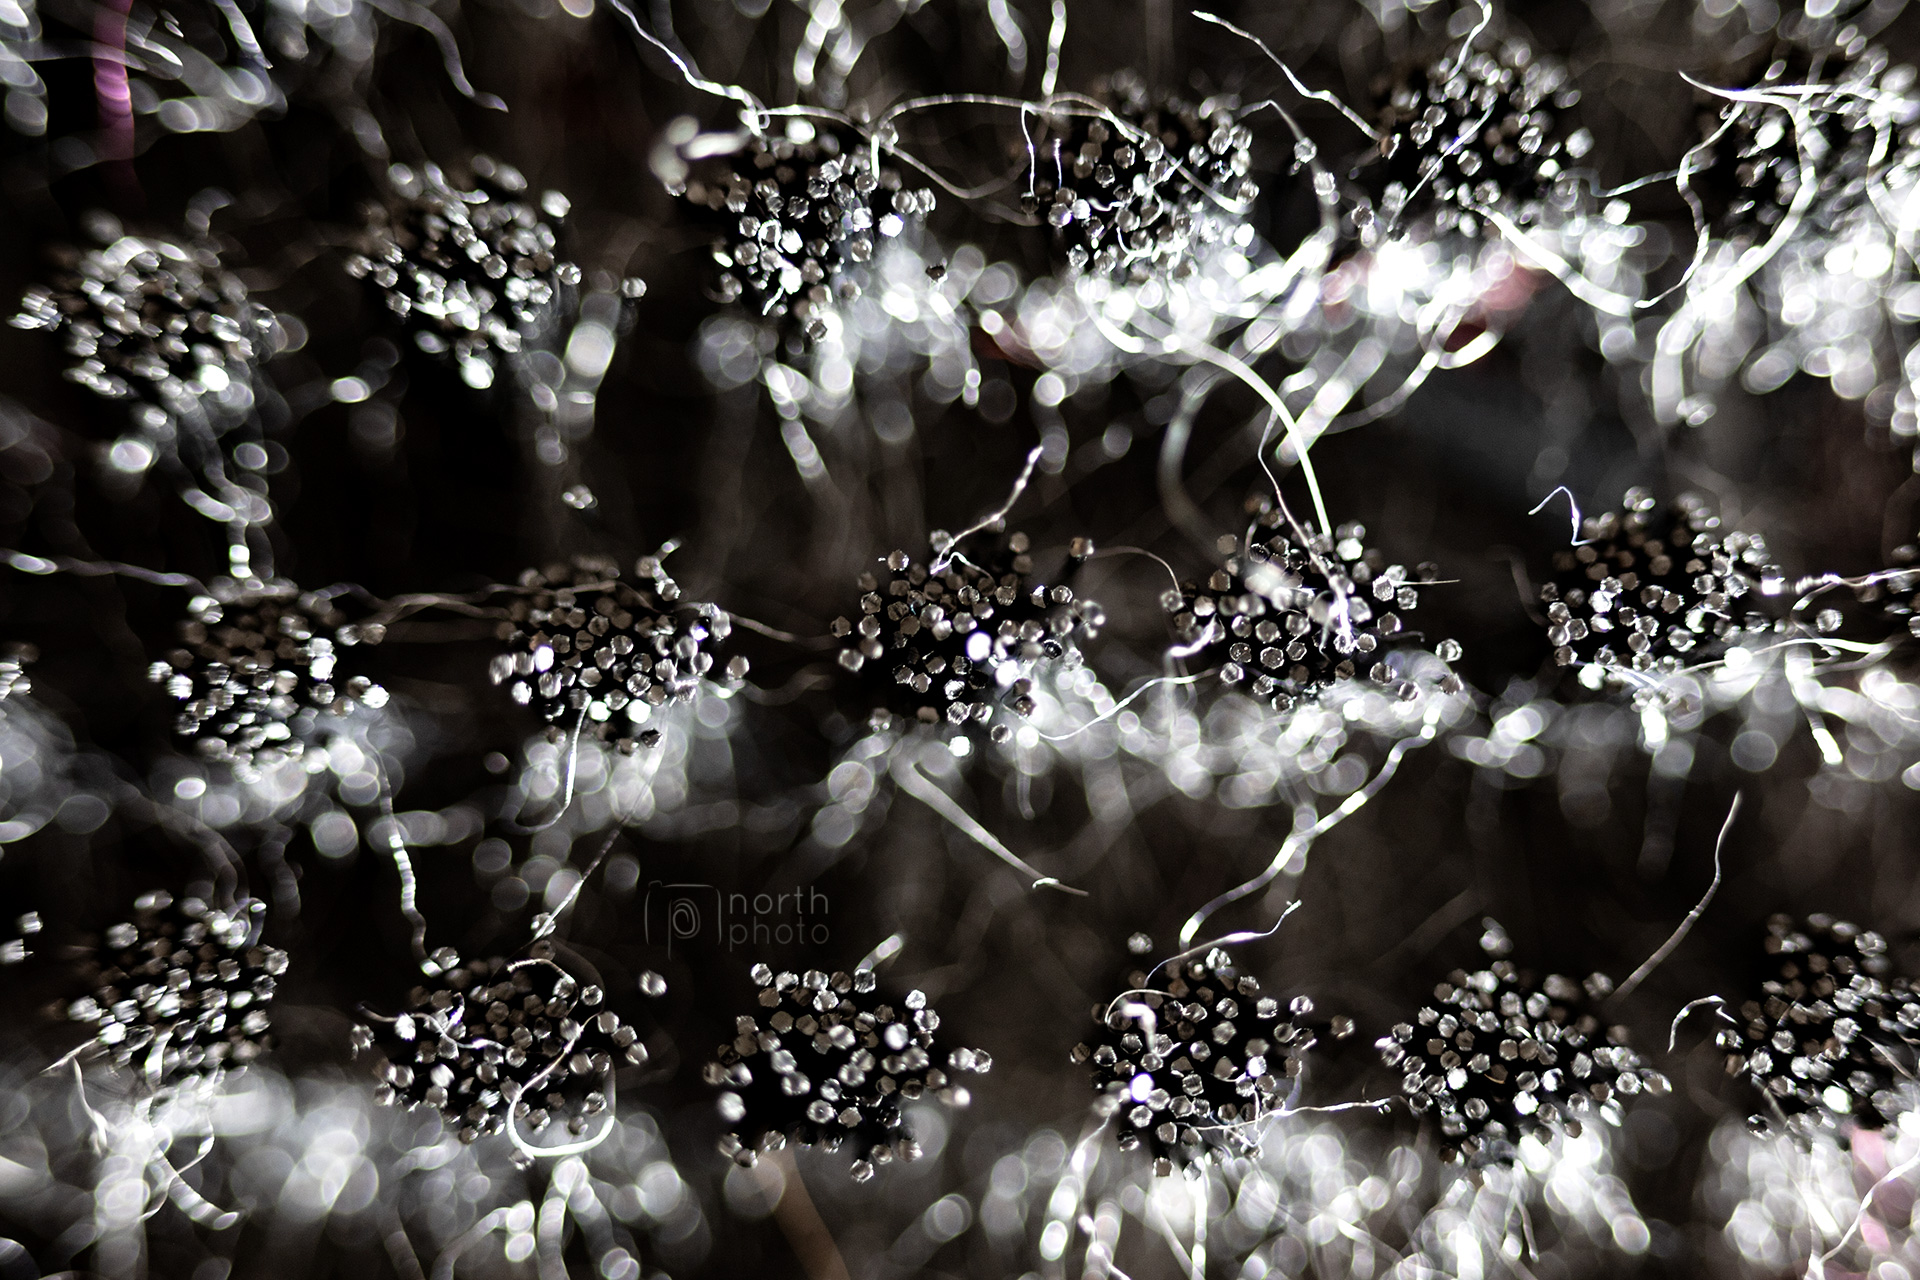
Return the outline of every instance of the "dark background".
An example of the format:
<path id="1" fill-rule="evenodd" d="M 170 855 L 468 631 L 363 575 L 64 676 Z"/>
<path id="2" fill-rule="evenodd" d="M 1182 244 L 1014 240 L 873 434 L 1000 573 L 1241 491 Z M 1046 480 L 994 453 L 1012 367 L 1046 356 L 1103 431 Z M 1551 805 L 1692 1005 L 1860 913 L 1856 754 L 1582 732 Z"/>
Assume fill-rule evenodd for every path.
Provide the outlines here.
<path id="1" fill-rule="evenodd" d="M 692 91 L 606 7 L 576 19 L 536 0 L 445 6 L 471 79 L 511 108 L 488 111 L 454 92 L 426 32 L 383 20 L 373 64 L 338 76 L 328 53 L 283 68 L 291 105 L 229 134 L 143 135 L 130 175 L 109 162 L 68 173 L 48 140 L 0 138 L 0 297 L 44 276 L 50 245 L 87 242 L 87 214 L 106 208 L 134 231 L 179 236 L 186 200 L 210 185 L 232 194 L 214 236 L 260 300 L 303 319 L 310 340 L 272 365 L 274 435 L 292 461 L 274 480 L 280 572 L 303 585 L 355 581 L 376 594 L 471 590 L 561 554 L 607 550 L 627 560 L 684 536 L 672 568 L 691 594 L 809 637 L 856 603 L 852 578 L 874 558 L 999 505 L 1036 435 L 1029 368 L 989 362 L 1018 394 L 1010 419 L 920 403 L 906 444 L 817 437 L 849 505 L 826 513 L 803 492 L 762 389 L 710 390 L 692 356 L 708 316 L 705 236 L 648 170 L 656 131 L 680 113 L 722 128 L 726 104 Z M 1818 754 L 1803 729 L 1763 775 L 1730 762 L 1739 711 L 1708 720 L 1685 779 L 1657 780 L 1631 740 L 1590 753 L 1606 803 L 1572 802 L 1554 770 L 1530 781 L 1474 767 L 1441 744 L 1414 753 L 1382 797 L 1316 845 L 1287 926 L 1239 954 L 1273 988 L 1356 1018 L 1360 1033 L 1314 1063 L 1307 1101 L 1341 1102 L 1392 1087 L 1369 1046 L 1451 968 L 1476 964 L 1482 916 L 1497 917 L 1532 970 L 1625 975 L 1667 935 L 1708 884 L 1713 840 L 1736 790 L 1746 793 L 1717 900 L 1682 948 L 1618 1014 L 1678 1089 L 1623 1132 L 1617 1169 L 1657 1232 L 1647 1255 L 1556 1254 L 1537 1273 L 1684 1275 L 1740 1270 L 1699 1199 L 1710 1132 L 1753 1105 L 1694 1028 L 1667 1059 L 1664 1027 L 1687 999 L 1743 990 L 1769 913 L 1828 910 L 1878 928 L 1915 961 L 1913 795 L 1896 780 L 1823 804 Z M 832 900 L 830 946 L 667 955 L 645 943 L 640 894 L 589 887 L 571 927 L 572 941 L 650 1031 L 657 1064 L 625 1085 L 623 1102 L 653 1110 L 709 1216 L 711 1245 L 691 1275 L 803 1274 L 777 1223 L 729 1218 L 703 1063 L 750 999 L 750 962 L 846 968 L 889 933 L 906 938 L 888 981 L 928 989 L 954 1039 L 996 1055 L 940 1159 L 889 1186 L 847 1191 L 831 1156 L 802 1162 L 854 1276 L 903 1269 L 887 1248 L 939 1194 L 978 1194 L 994 1161 L 1042 1124 L 1077 1135 L 1087 1084 L 1066 1054 L 1129 963 L 1124 939 L 1144 930 L 1166 951 L 1188 913 L 1268 861 L 1292 815 L 1187 798 L 1129 765 L 1138 812 L 1099 837 L 1074 775 L 1064 770 L 1030 822 L 984 760 L 970 771 L 971 808 L 1017 852 L 1041 862 L 1071 846 L 1085 899 L 1036 893 L 916 802 L 897 796 L 814 882 Z M 1525 514 L 1557 483 L 1596 511 L 1634 484 L 1708 492 L 1739 527 L 1761 530 L 1788 573 L 1872 571 L 1914 533 L 1911 449 L 1806 376 L 1761 400 L 1734 389 L 1701 428 L 1658 427 L 1640 395 L 1640 365 L 1602 359 L 1588 310 L 1547 281 L 1507 340 L 1473 367 L 1435 376 L 1396 418 L 1324 440 L 1313 455 L 1337 520 L 1360 520 L 1392 561 L 1437 561 L 1454 584 L 1425 594 L 1422 629 L 1459 639 L 1477 716 L 1543 696 L 1594 702 L 1556 672 L 1515 582 L 1515 559 L 1538 579 L 1566 534 L 1560 506 Z M 618 349 L 578 462 L 600 502 L 550 531 L 509 384 L 478 393 L 414 350 L 342 264 L 384 167 L 341 124 L 350 103 L 378 120 L 396 162 L 437 161 L 457 175 L 482 151 L 573 199 L 565 246 L 584 269 L 642 276 L 650 287 Z M 210 576 L 221 566 L 211 529 L 156 485 L 126 497 L 97 484 L 97 448 L 120 432 L 121 410 L 64 381 L 56 342 L 4 328 L 0 370 L 44 463 L 0 452 L 0 545 Z M 170 749 L 167 699 L 144 678 L 184 604 L 180 591 L 116 579 L 0 577 L 0 637 L 37 646 L 33 694 L 82 744 L 75 775 L 140 783 Z M 1699 34 L 1684 3 L 1594 6 L 1509 5 L 1498 24 L 1570 63 L 1605 183 L 1674 167 L 1704 101 L 1677 73 L 1726 84 L 1750 72 L 1763 47 Z M 282 1072 L 365 1073 L 346 1054 L 345 1021 L 359 1004 L 392 1008 L 412 983 L 390 865 L 375 851 L 323 859 L 297 825 L 285 855 L 301 874 L 302 911 L 269 927 L 295 958 L 275 1010 Z M 621 836 L 647 882 L 696 881 L 743 893 L 785 887 L 827 773 L 863 712 L 822 691 L 742 710 L 732 744 L 740 803 L 769 817 L 665 840 Z M 59 960 L 145 888 L 191 880 L 198 856 L 124 810 L 94 832 L 46 830 L 0 857 L 0 895 L 49 921 L 37 959 L 3 987 L 10 1050 L 28 1070 L 75 1042 L 44 1010 L 71 995 Z M 366 657 L 414 729 L 402 811 L 498 797 L 490 752 L 514 761 L 537 726 L 486 681 L 486 625 L 405 626 Z M 1074 459 L 1061 475 L 1038 475 L 1013 520 L 1055 555 L 1073 535 L 1149 547 L 1198 576 L 1208 555 L 1169 526 L 1154 480 L 1160 432 L 1142 407 L 1161 387 L 1124 376 L 1063 406 Z M 1278 73 L 1242 41 L 1163 2 L 1073 0 L 1059 86 L 1088 92 L 1116 68 L 1253 100 L 1281 91 Z M 847 86 L 856 103 L 960 91 L 1037 94 L 1045 7 L 1015 5 L 1034 48 L 1026 76 L 1010 76 L 983 3 L 938 0 L 873 42 Z M 1439 4 L 1385 35 L 1357 4 L 1223 5 L 1315 86 L 1361 104 L 1384 68 L 1447 48 Z M 707 74 L 784 103 L 805 12 L 779 0 L 760 18 L 707 0 L 672 5 L 673 27 Z M 477 837 L 417 854 L 435 938 L 474 954 L 519 946 L 532 908 L 500 912 L 472 861 Z M 1087 656 L 1115 690 L 1159 668 L 1162 579 L 1134 561 L 1101 561 L 1084 580 L 1112 620 Z M 1259 402 L 1231 387 L 1209 401 L 1188 454 L 1190 491 L 1224 532 L 1259 480 L 1247 428 Z M 902 143 L 950 172 L 992 174 L 1005 163 L 1005 117 L 959 108 L 910 122 Z M 926 235 L 1040 275 L 1050 269 L 1047 238 L 943 198 Z M 1285 246 L 1311 224 L 1289 139 L 1269 115 L 1255 133 L 1262 233 Z M 396 449 L 365 448 L 327 382 L 404 352 L 378 399 L 400 415 Z M 55 139 L 91 131 L 85 60 L 49 65 Z M 1020 1273 L 974 1230 L 930 1254 L 928 1274 Z M 743 635 L 758 687 L 779 690 L 819 658 L 811 651 Z M 313 1253 L 307 1275 L 387 1270 L 389 1254 L 345 1230 Z M 168 1209 L 151 1226 L 154 1274 L 197 1274 L 191 1228 Z M 1692 233 L 1669 187 L 1636 195 L 1634 211 L 1685 254 Z M 1165 1247 L 1131 1223 L 1118 1263 L 1134 1276 L 1173 1274 Z M 1342 1118 L 1358 1153 L 1418 1129 L 1399 1114 Z M 1345 143 L 1333 112 L 1307 103 L 1299 116 L 1332 153 Z M 1281 898 L 1222 915 L 1223 928 L 1264 928 Z M 668 977 L 668 998 L 650 1008 L 631 993 L 644 967 Z M 228 1243 L 243 1274 L 266 1244 L 247 1225 Z M 42 1257 L 54 1227 L 18 1220 L 5 1229 Z M 1920 30 L 1901 16 L 1879 38 L 1907 57 Z M 1123 458 L 1098 453 L 1111 423 L 1134 432 Z"/>

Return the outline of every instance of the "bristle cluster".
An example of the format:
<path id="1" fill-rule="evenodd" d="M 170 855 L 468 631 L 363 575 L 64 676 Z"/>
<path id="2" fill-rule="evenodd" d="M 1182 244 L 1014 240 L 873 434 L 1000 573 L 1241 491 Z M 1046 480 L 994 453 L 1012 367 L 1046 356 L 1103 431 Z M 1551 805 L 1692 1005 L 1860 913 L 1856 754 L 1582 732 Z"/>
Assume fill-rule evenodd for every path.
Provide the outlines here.
<path id="1" fill-rule="evenodd" d="M 1482 1163 L 1512 1159 L 1514 1144 L 1527 1135 L 1579 1134 L 1583 1120 L 1596 1116 L 1618 1125 L 1624 1100 L 1645 1091 L 1664 1094 L 1672 1087 L 1664 1075 L 1647 1067 L 1625 1043 L 1624 1028 L 1604 1026 L 1591 1004 L 1611 992 L 1612 984 L 1600 974 L 1582 983 L 1554 974 L 1538 985 L 1507 961 L 1499 960 L 1476 972 L 1456 971 L 1434 989 L 1434 1003 L 1420 1009 L 1413 1022 L 1398 1024 L 1376 1044 L 1386 1065 L 1402 1072 L 1401 1091 L 1416 1114 L 1431 1111 L 1439 1124 L 1443 1154 Z"/>
<path id="2" fill-rule="evenodd" d="M 175 424 L 184 419 L 217 434 L 243 421 L 254 406 L 254 370 L 275 353 L 275 316 L 271 309 L 250 301 L 247 289 L 208 245 L 183 245 L 159 238 L 124 236 L 103 247 L 73 255 L 49 284 L 29 288 L 11 322 L 17 328 L 41 330 L 62 337 L 71 360 L 64 376 L 102 397 L 144 405 L 135 422 L 155 444 L 173 440 Z"/>
<path id="3" fill-rule="evenodd" d="M 1751 1118 L 1757 1128 L 1782 1118 L 1795 1127 L 1852 1125 L 1877 1129 L 1911 1106 L 1915 1038 L 1920 1035 L 1920 997 L 1903 977 L 1890 976 L 1887 942 L 1878 934 L 1822 913 L 1800 922 L 1781 914 L 1769 920 L 1762 999 L 1743 1002 L 1736 1025 L 1721 1030 L 1719 1041 L 1728 1074 L 1743 1077 L 1761 1093 L 1763 1109 Z"/>
<path id="4" fill-rule="evenodd" d="M 478 185 L 473 190 L 457 186 L 436 166 L 393 166 L 389 173 L 394 199 L 392 207 L 373 210 L 364 252 L 347 260 L 349 274 L 368 281 L 379 291 L 391 313 L 409 329 L 421 351 L 452 354 L 464 382 L 476 388 L 492 387 L 499 365 L 534 347 L 553 344 L 573 305 L 580 268 L 558 256 L 559 235 L 571 203 L 558 191 L 546 191 L 533 203 L 525 177 L 511 167 L 476 156 L 472 166 Z"/>
<path id="5" fill-rule="evenodd" d="M 1110 113 L 1078 105 L 1056 122 L 1054 133 L 1034 154 L 1031 190 L 1023 199 L 1025 209 L 1051 227 L 1070 267 L 1119 280 L 1142 281 L 1163 274 L 1177 279 L 1192 273 L 1196 249 L 1234 234 L 1260 193 L 1250 176 L 1252 131 L 1237 120 L 1224 99 L 1195 103 L 1182 98 L 1151 95 L 1137 76 L 1116 75 Z"/>
<path id="6" fill-rule="evenodd" d="M 723 1088 L 718 1107 L 729 1127 L 720 1150 L 747 1166 L 761 1153 L 779 1149 L 789 1140 L 834 1151 L 849 1143 L 854 1150 L 853 1177 L 863 1182 L 896 1159 L 911 1160 L 920 1155 L 902 1106 L 925 1096 L 963 1107 L 970 1097 L 955 1075 L 987 1072 L 993 1063 L 987 1053 L 960 1047 L 941 1057 L 933 1037 L 941 1022 L 921 991 L 910 991 L 897 1006 L 880 993 L 874 972 L 775 972 L 762 963 L 751 969 L 763 1015 L 737 1018 L 735 1037 L 704 1070 L 707 1083 Z"/>
<path id="7" fill-rule="evenodd" d="M 1896 567 L 1887 571 L 1883 579 L 1856 590 L 1855 596 L 1861 603 L 1876 604 L 1883 619 L 1882 632 L 1889 623 L 1895 635 L 1902 633 L 1913 638 L 1920 638 L 1920 563 L 1920 548 L 1906 545 L 1894 549 L 1893 559 Z"/>
<path id="8" fill-rule="evenodd" d="M 256 913 L 246 908 L 217 909 L 196 898 L 177 900 L 162 890 L 138 898 L 132 918 L 107 928 L 98 950 L 85 963 L 95 989 L 68 1005 L 66 1017 L 92 1028 L 92 1049 L 119 1067 L 137 1072 L 156 1088 L 189 1077 L 211 1078 L 255 1060 L 271 1046 L 269 1008 L 289 958 L 284 951 L 252 941 Z"/>
<path id="9" fill-rule="evenodd" d="M 1553 210 L 1571 207 L 1575 190 L 1569 172 L 1589 153 L 1594 141 L 1584 128 L 1571 128 L 1565 115 L 1580 99 L 1564 65 L 1513 39 L 1494 49 L 1456 50 L 1431 63 L 1408 70 L 1382 86 L 1377 116 L 1380 144 L 1352 170 L 1356 194 L 1350 217 L 1367 244 L 1420 227 L 1435 234 L 1479 235 L 1486 210 L 1496 210 L 1523 226 L 1541 221 Z"/>
<path id="10" fill-rule="evenodd" d="M 780 138 L 753 137 L 727 160 L 726 169 L 691 179 L 678 194 L 726 219 L 712 250 L 722 301 L 744 301 L 760 315 L 790 320 L 812 340 L 826 336 L 825 314 L 833 305 L 836 287 L 842 297 L 852 296 L 857 286 L 845 273 L 872 258 L 881 239 L 894 237 L 923 222 L 936 203 L 932 190 L 909 188 L 896 168 L 876 162 L 872 143 L 850 130 L 818 129 L 811 123 L 796 122 L 797 131 Z"/>
<path id="11" fill-rule="evenodd" d="M 1091 1069 L 1099 1113 L 1115 1117 L 1122 1150 L 1146 1149 L 1160 1175 L 1229 1155 L 1251 1155 L 1259 1150 L 1258 1120 L 1282 1107 L 1299 1074 L 1304 1055 L 1317 1041 L 1317 1032 L 1303 1023 L 1314 1007 L 1304 995 L 1283 1007 L 1277 999 L 1263 995 L 1257 978 L 1239 972 L 1229 955 L 1218 948 L 1160 971 L 1137 971 L 1128 976 L 1128 989 L 1092 1011 L 1100 1032 L 1073 1048 L 1071 1061 Z M 1332 1033 L 1341 1038 L 1353 1029 L 1347 1019 L 1333 1020 Z"/>
<path id="12" fill-rule="evenodd" d="M 1268 509 L 1255 513 L 1257 533 L 1246 540 L 1222 539 L 1231 554 L 1204 584 L 1186 583 L 1162 597 L 1176 636 L 1172 654 L 1196 669 L 1218 669 L 1219 679 L 1285 711 L 1299 701 L 1313 699 L 1339 682 L 1365 679 L 1411 698 L 1418 691 L 1385 661 L 1387 650 L 1410 640 L 1402 614 L 1418 607 L 1421 586 L 1439 577 L 1437 566 L 1423 564 L 1411 573 L 1402 565 L 1388 565 L 1379 551 L 1365 547 L 1366 529 L 1360 524 L 1341 525 L 1332 539 L 1310 534 L 1304 543 L 1284 529 L 1280 511 Z M 1459 645 L 1445 640 L 1435 648 L 1445 662 L 1457 659 Z M 1450 677 L 1445 684 L 1450 692 L 1459 684 Z"/>
<path id="13" fill-rule="evenodd" d="M 619 565 L 605 559 L 579 558 L 571 565 L 526 571 L 499 636 L 508 650 L 493 659 L 490 672 L 494 684 L 506 684 L 515 702 L 532 708 L 560 730 L 580 729 L 627 752 L 658 740 L 659 730 L 648 726 L 657 708 L 693 699 L 703 679 L 737 684 L 748 673 L 748 659 L 736 654 L 716 673 L 716 654 L 732 633 L 731 618 L 715 605 L 684 601 L 679 587 L 655 558 L 647 557 L 636 565 L 641 585 L 621 579 Z"/>
<path id="14" fill-rule="evenodd" d="M 27 669 L 39 656 L 34 646 L 17 644 L 0 648 L 0 704 L 12 696 L 23 696 L 32 693 L 32 680 Z"/>
<path id="15" fill-rule="evenodd" d="M 174 729 L 202 757 L 250 770 L 300 756 L 319 714 L 343 716 L 361 707 L 379 709 L 389 700 L 386 690 L 362 675 L 341 679 L 337 668 L 340 646 L 379 640 L 383 632 L 379 626 L 351 627 L 325 598 L 286 591 L 243 591 L 226 600 L 195 596 L 180 629 L 181 646 L 151 666 L 148 674 L 181 704 Z"/>
<path id="16" fill-rule="evenodd" d="M 929 567 L 897 549 L 884 560 L 890 574 L 884 584 L 871 573 L 860 575 L 860 613 L 857 623 L 842 615 L 831 624 L 832 634 L 845 642 L 838 659 L 845 670 L 860 674 L 883 704 L 879 716 L 898 715 L 910 723 L 987 729 L 994 741 L 1005 741 L 1012 733 L 1004 712 L 1020 718 L 1033 712 L 1032 679 L 1043 666 L 1079 663 L 1076 639 L 1093 636 L 1105 618 L 1098 604 L 1077 597 L 1068 582 L 1045 585 L 1035 578 L 1029 538 L 1018 532 L 992 541 L 974 539 L 941 552 Z M 1069 572 L 1093 552 L 1084 538 L 1071 549 Z"/>
<path id="17" fill-rule="evenodd" d="M 1920 114 L 1910 97 L 1911 69 L 1892 77 L 1887 50 L 1871 44 L 1850 55 L 1842 49 L 1817 50 L 1795 42 L 1786 44 L 1734 101 L 1713 97 L 1714 110 L 1701 112 L 1699 145 L 1688 156 L 1687 186 L 1696 196 L 1711 232 L 1730 241 L 1753 242 L 1768 238 L 1795 207 L 1816 226 L 1829 232 L 1869 200 L 1872 187 L 1885 179 L 1890 165 L 1915 165 L 1914 117 Z"/>
<path id="18" fill-rule="evenodd" d="M 8 966 L 24 962 L 35 954 L 30 941 L 43 930 L 43 922 L 38 912 L 29 911 L 16 916 L 9 930 L 14 936 L 0 943 L 0 966 Z"/>
<path id="19" fill-rule="evenodd" d="M 1732 644 L 1772 631 L 1777 622 L 1763 610 L 1768 597 L 1780 591 L 1782 581 L 1761 536 L 1723 530 L 1721 520 L 1704 500 L 1688 494 L 1664 508 L 1644 489 L 1629 490 L 1620 510 L 1584 520 L 1581 543 L 1555 555 L 1554 580 L 1540 589 L 1556 663 L 1595 671 L 1598 683 L 1625 683 L 1632 673 L 1662 673 L 1718 660 Z"/>
<path id="20" fill-rule="evenodd" d="M 551 944 L 537 943 L 527 959 L 475 961 L 450 967 L 433 987 L 415 987 L 406 1011 L 392 1018 L 370 1015 L 354 1030 L 354 1049 L 379 1055 L 382 1102 L 440 1111 L 464 1143 L 499 1132 L 512 1120 L 518 1131 L 536 1134 L 557 1121 L 577 1136 L 609 1109 L 613 1073 L 623 1067 L 645 1065 L 649 1056 L 634 1028 L 605 1006 L 606 992 L 598 985 L 581 981 L 556 962 Z M 665 983 L 652 973 L 642 976 L 641 989 L 651 996 L 665 993 Z"/>

